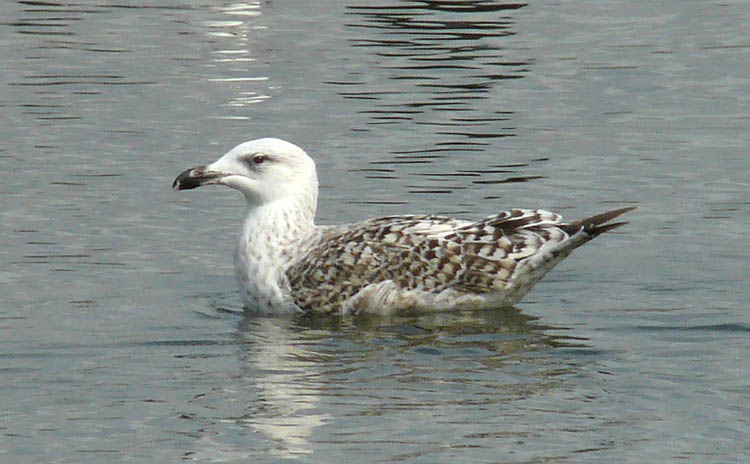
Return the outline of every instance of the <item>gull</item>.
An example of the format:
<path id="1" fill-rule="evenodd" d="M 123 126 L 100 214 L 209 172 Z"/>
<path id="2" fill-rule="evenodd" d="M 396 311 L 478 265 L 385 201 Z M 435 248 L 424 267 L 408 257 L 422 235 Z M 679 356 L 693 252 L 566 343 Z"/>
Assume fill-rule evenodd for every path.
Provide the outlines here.
<path id="1" fill-rule="evenodd" d="M 411 215 L 389 216 L 340 225 L 316 225 L 314 221 L 317 207 L 318 185 L 315 163 L 300 147 L 278 138 L 262 138 L 240 144 L 211 164 L 186 170 L 174 180 L 173 189 L 184 190 L 212 184 L 223 185 L 240 191 L 246 199 L 246 211 L 234 258 L 234 269 L 245 308 L 267 313 L 290 312 L 312 312 L 339 314 L 445 311 L 510 306 L 524 296 L 533 285 L 574 249 L 601 234 L 627 223 L 610 221 L 637 207 L 626 207 L 572 222 L 563 222 L 559 214 L 540 209 L 510 209 L 477 221 L 471 221 L 435 215 Z"/>

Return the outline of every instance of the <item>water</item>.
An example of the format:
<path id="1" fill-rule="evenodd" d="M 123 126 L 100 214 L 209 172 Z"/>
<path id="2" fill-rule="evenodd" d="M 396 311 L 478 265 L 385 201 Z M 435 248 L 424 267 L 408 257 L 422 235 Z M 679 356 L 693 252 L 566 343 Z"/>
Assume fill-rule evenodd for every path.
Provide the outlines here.
<path id="1" fill-rule="evenodd" d="M 750 10 L 744 2 L 601 2 L 583 7 L 571 2 L 313 2 L 109 4 L 53 1 L 6 4 L 0 30 L 2 49 L 0 228 L 0 374 L 0 462 L 349 462 L 744 462 L 750 457 L 748 267 L 750 69 L 746 33 Z M 174 176 L 188 167 L 209 162 L 239 142 L 269 134 L 300 143 L 318 162 L 321 181 L 320 223 L 345 222 L 378 215 L 428 212 L 478 218 L 509 206 L 550 208 L 572 218 L 638 202 L 628 226 L 577 250 L 513 309 L 382 319 L 261 318 L 242 312 L 231 270 L 231 254 L 243 206 L 236 192 L 215 188 L 176 193 L 169 188 Z"/>

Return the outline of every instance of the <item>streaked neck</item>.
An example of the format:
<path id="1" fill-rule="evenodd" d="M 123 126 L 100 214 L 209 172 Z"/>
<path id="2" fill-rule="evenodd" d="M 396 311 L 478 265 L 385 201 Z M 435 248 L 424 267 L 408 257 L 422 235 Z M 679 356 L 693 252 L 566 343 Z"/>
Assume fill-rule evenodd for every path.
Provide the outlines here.
<path id="1" fill-rule="evenodd" d="M 242 233 L 243 237 L 247 239 L 252 247 L 284 248 L 309 234 L 314 228 L 315 207 L 308 202 L 304 202 L 293 198 L 287 198 L 255 207 L 248 206 Z"/>
<path id="2" fill-rule="evenodd" d="M 240 286 L 243 301 L 246 306 L 266 311 L 285 304 L 288 284 L 284 273 L 288 266 L 298 258 L 307 240 L 315 232 L 314 219 L 315 208 L 300 208 L 299 204 L 286 201 L 278 201 L 257 207 L 249 207 L 240 235 L 234 261 L 235 274 Z"/>

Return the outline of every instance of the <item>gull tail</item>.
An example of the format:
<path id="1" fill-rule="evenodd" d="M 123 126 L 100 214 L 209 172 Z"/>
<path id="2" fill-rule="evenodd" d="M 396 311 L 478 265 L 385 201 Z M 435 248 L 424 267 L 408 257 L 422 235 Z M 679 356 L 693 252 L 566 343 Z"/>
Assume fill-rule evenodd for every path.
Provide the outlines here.
<path id="1" fill-rule="evenodd" d="M 621 215 L 638 208 L 638 206 L 632 206 L 607 212 L 572 222 L 561 226 L 571 237 L 580 232 L 584 232 L 584 243 L 603 233 L 629 223 L 625 221 L 615 222 L 609 222 Z"/>

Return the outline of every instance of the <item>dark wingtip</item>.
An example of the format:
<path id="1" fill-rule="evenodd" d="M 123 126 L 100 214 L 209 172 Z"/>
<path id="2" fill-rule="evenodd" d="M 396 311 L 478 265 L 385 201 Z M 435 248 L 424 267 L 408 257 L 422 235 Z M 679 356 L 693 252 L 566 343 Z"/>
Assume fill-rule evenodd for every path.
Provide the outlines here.
<path id="1" fill-rule="evenodd" d="M 600 234 L 629 223 L 627 222 L 608 223 L 612 220 L 626 213 L 638 209 L 638 205 L 614 210 L 572 222 L 564 226 L 564 230 L 572 235 L 582 229 L 586 233 L 592 237 L 594 237 Z"/>

